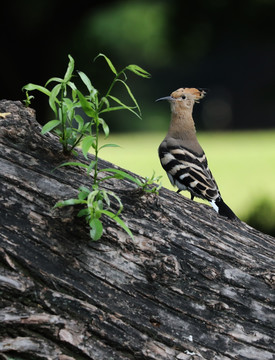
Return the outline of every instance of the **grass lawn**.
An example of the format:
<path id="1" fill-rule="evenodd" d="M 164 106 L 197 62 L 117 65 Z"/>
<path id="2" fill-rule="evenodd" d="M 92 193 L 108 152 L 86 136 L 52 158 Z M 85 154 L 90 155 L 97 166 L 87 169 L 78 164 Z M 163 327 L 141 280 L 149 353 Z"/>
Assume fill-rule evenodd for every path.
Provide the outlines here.
<path id="1" fill-rule="evenodd" d="M 240 218 L 244 218 L 248 214 L 251 207 L 260 199 L 264 197 L 271 198 L 275 204 L 275 130 L 267 131 L 221 132 L 198 133 L 198 138 L 207 156 L 208 160 L 209 166 L 217 182 L 224 200 Z M 101 151 L 100 156 L 102 158 L 142 176 L 151 176 L 154 170 L 157 175 L 163 175 L 161 181 L 163 186 L 173 190 L 166 175 L 159 162 L 157 150 L 160 143 L 164 137 L 166 133 L 130 133 L 128 134 L 113 134 L 106 140 L 101 139 L 101 144 L 106 142 L 120 145 L 120 148 L 105 148 Z M 189 192 L 182 192 L 182 194 L 189 197 Z"/>

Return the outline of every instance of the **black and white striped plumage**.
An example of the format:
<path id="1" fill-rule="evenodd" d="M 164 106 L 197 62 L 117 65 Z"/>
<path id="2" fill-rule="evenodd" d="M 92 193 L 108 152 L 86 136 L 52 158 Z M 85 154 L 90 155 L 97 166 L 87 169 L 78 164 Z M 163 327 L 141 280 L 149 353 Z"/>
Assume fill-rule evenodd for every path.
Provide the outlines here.
<path id="1" fill-rule="evenodd" d="M 197 140 L 195 128 L 192 113 L 194 103 L 204 96 L 205 92 L 204 90 L 192 88 L 182 88 L 175 91 L 169 97 L 158 99 L 161 100 L 167 100 L 170 102 L 172 115 L 170 126 L 168 133 L 158 149 L 161 163 L 168 176 L 171 183 L 179 189 L 178 192 L 182 190 L 188 190 L 191 194 L 191 199 L 196 197 L 208 200 L 216 211 L 221 215 L 225 216 L 230 219 L 236 219 L 236 215 L 232 211 L 223 201 L 217 185 L 208 166 L 207 160 L 205 154 Z"/>

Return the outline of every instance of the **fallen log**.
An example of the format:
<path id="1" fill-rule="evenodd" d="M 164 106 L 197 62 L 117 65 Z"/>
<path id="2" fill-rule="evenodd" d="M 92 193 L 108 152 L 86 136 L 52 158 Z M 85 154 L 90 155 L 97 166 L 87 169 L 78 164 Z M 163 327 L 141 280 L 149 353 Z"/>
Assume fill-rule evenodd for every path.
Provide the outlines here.
<path id="1" fill-rule="evenodd" d="M 122 217 L 134 235 L 134 241 L 111 219 L 105 217 L 103 238 L 96 243 L 90 240 L 87 226 L 82 218 L 75 217 L 79 209 L 71 207 L 52 210 L 55 203 L 75 196 L 80 185 L 90 186 L 91 179 L 82 168 L 70 167 L 54 168 L 67 160 L 62 154 L 58 141 L 53 134 L 41 135 L 41 128 L 36 120 L 34 111 L 17 102 L 2 100 L 0 104 L 0 244 L 0 289 L 1 293 L 0 320 L 0 359 L 56 359 L 63 360 L 78 359 L 109 360 L 142 359 L 173 360 L 233 359 L 266 360 L 275 359 L 274 287 L 275 281 L 275 240 L 241 222 L 231 222 L 215 213 L 209 206 L 197 203 L 164 188 L 160 190 L 159 196 L 138 191 L 134 184 L 127 180 L 110 179 L 103 185 L 120 195 L 124 206 Z M 99 168 L 116 166 L 101 160 Z M 82 163 L 87 161 L 79 154 Z"/>

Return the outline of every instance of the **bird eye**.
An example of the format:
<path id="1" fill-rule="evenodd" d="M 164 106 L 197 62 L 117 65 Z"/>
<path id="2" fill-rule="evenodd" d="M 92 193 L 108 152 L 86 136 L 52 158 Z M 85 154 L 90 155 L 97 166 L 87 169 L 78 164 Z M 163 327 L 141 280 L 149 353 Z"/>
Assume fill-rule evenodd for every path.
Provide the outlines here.
<path id="1" fill-rule="evenodd" d="M 182 99 L 186 99 L 186 96 L 184 95 L 183 94 Z"/>

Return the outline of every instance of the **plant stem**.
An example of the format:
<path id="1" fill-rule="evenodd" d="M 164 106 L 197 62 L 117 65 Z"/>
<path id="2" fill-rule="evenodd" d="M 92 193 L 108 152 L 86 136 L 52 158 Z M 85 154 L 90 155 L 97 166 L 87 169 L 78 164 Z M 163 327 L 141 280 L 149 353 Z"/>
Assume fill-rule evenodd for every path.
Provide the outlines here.
<path id="1" fill-rule="evenodd" d="M 94 184 L 97 182 L 97 178 L 98 170 L 97 166 L 98 152 L 98 144 L 99 126 L 98 115 L 97 115 L 95 120 L 96 126 L 96 137 L 95 156 L 96 163 L 95 167 Z M 125 70 L 125 68 L 117 74 L 111 84 L 105 96 L 105 98 L 107 98 L 111 92 L 111 91 L 117 80 Z M 82 134 L 72 146 L 70 150 L 72 151 L 80 142 L 84 136 L 84 134 Z M 104 104 L 102 100 L 101 100 L 97 107 L 97 114 L 99 114 L 102 108 L 103 104 Z"/>
<path id="2" fill-rule="evenodd" d="M 98 147 L 99 129 L 99 123 L 98 112 L 96 113 L 95 122 L 96 127 L 95 142 L 95 158 L 94 175 L 94 179 L 93 181 L 94 185 L 97 185 L 98 167 L 98 154 L 99 150 Z"/>
<path id="3" fill-rule="evenodd" d="M 65 88 L 64 90 L 64 84 L 62 84 L 61 87 L 61 96 L 60 105 L 60 109 L 61 115 L 60 113 L 61 118 L 62 130 L 62 141 L 63 153 L 66 154 L 68 153 L 67 144 L 65 133 L 65 123 L 63 107 L 63 101 Z"/>
<path id="4" fill-rule="evenodd" d="M 81 134 L 74 144 L 72 146 L 70 150 L 71 151 L 78 145 L 84 136 L 84 134 Z"/>
<path id="5" fill-rule="evenodd" d="M 99 148 L 98 150 L 99 131 L 99 116 L 98 116 L 101 110 L 103 105 L 103 101 L 101 100 L 97 108 L 95 119 L 96 131 L 95 138 L 95 158 L 94 177 L 94 182 L 93 180 L 94 185 L 97 185 L 98 167 L 98 156 Z M 118 73 L 112 82 L 105 96 L 106 99 L 109 95 L 116 81 L 121 75 L 124 71 L 126 69 L 124 69 Z"/>
<path id="6" fill-rule="evenodd" d="M 117 74 L 111 84 L 105 96 L 106 99 L 109 95 L 112 89 L 115 84 L 115 83 L 117 80 L 125 70 L 125 68 L 118 73 Z M 102 100 L 101 100 L 98 107 L 98 112 L 99 114 L 102 108 L 103 104 Z"/>

